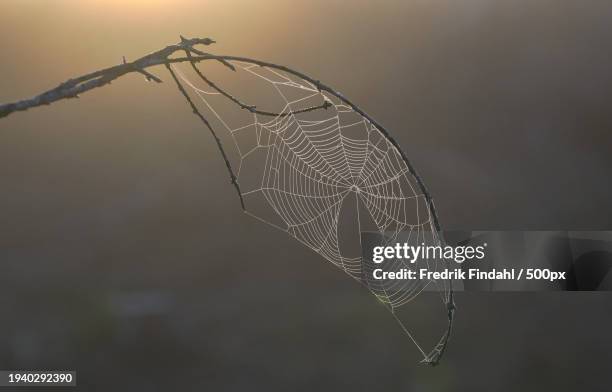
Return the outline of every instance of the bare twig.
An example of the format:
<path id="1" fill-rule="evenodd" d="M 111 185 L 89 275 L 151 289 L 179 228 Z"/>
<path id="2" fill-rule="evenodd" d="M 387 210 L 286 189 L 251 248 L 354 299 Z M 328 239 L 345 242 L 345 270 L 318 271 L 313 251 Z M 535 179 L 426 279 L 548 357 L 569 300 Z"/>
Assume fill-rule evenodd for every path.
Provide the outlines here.
<path id="1" fill-rule="evenodd" d="M 207 46 L 216 42 L 209 38 L 198 38 L 188 39 L 181 36 L 181 43 L 168 46 L 132 62 L 127 62 L 97 71 L 69 80 L 32 98 L 8 104 L 0 104 L 0 118 L 5 117 L 15 112 L 53 103 L 64 99 L 77 98 L 79 94 L 107 85 L 124 75 L 136 72 L 144 75 L 146 79 L 161 83 L 160 79 L 145 69 L 159 65 L 165 65 L 181 93 L 185 98 L 194 112 L 210 131 L 214 138 L 229 171 L 231 180 L 239 195 L 242 208 L 246 208 L 234 173 L 219 139 L 210 124 L 197 108 L 170 67 L 171 64 L 189 62 L 199 77 L 211 87 L 243 109 L 262 115 L 277 116 L 284 114 L 256 110 L 255 106 L 246 104 L 221 88 L 201 73 L 196 64 L 203 61 L 214 60 L 235 71 L 232 61 L 239 61 L 282 71 L 300 78 L 313 84 L 320 91 L 324 91 L 334 96 L 372 123 L 389 141 L 400 155 L 417 182 L 418 186 L 425 197 L 436 231 L 442 232 L 433 199 L 420 176 L 402 149 L 386 128 L 338 91 L 303 73 L 285 66 L 244 57 L 216 55 L 200 51 L 193 46 L 198 45 Z M 426 358 L 428 363 L 433 365 L 437 364 L 445 351 L 452 330 L 455 308 L 453 291 L 451 280 L 449 298 L 446 304 L 448 311 L 448 329 L 432 353 Z M 291 112 L 286 115 L 328 108 L 330 103 L 326 100 L 322 105 Z M 170 58 L 177 52 L 185 52 L 185 57 Z"/>
<path id="2" fill-rule="evenodd" d="M 145 69 L 156 65 L 167 64 L 169 57 L 178 51 L 193 50 L 193 45 L 209 45 L 216 42 L 209 38 L 201 38 L 187 39 L 183 38 L 179 44 L 171 45 L 152 53 L 132 62 L 126 62 L 124 58 L 121 64 L 90 73 L 73 79 L 70 79 L 54 88 L 44 92 L 32 98 L 6 104 L 0 104 L 0 118 L 5 117 L 17 111 L 23 111 L 31 108 L 50 104 L 57 101 L 70 98 L 77 98 L 80 94 L 105 85 L 109 84 L 114 80 L 124 75 L 136 72 L 144 75 L 149 80 L 153 80 L 159 83 L 162 80 L 145 70 Z M 199 53 L 206 54 L 196 50 Z"/>
<path id="3" fill-rule="evenodd" d="M 176 84 L 178 89 L 185 98 L 195 115 L 203 122 L 214 138 L 218 148 L 225 162 L 230 175 L 231 181 L 235 188 L 239 196 L 242 209 L 246 210 L 244 202 L 240 188 L 228 158 L 223 148 L 222 143 L 207 119 L 200 112 L 176 76 L 170 65 L 166 63 L 166 67 Z"/>

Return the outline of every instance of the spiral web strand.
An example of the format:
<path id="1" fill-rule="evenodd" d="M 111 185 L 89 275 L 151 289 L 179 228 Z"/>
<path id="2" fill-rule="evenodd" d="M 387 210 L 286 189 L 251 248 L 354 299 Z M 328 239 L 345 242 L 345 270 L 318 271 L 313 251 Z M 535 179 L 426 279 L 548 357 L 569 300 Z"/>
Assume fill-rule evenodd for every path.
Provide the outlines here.
<path id="1" fill-rule="evenodd" d="M 246 213 L 287 233 L 364 285 L 389 309 L 403 330 L 412 340 L 427 362 L 435 361 L 445 346 L 445 336 L 429 354 L 424 350 L 395 311 L 414 299 L 424 290 L 438 290 L 444 304 L 452 303 L 452 292 L 447 281 L 421 280 L 368 280 L 374 267 L 392 271 L 401 270 L 438 269 L 436 260 L 421 260 L 414 264 L 401 259 L 390 260 L 375 266 L 362 254 L 361 241 L 363 232 L 370 231 L 379 233 L 383 245 L 402 240 L 414 244 L 437 245 L 441 244 L 426 198 L 397 148 L 367 119 L 329 93 L 320 91 L 314 84 L 279 71 L 240 61 L 230 61 L 237 71 L 272 87 L 280 103 L 278 112 L 261 114 L 251 108 L 247 116 L 222 115 L 220 107 L 234 98 L 211 84 L 200 86 L 185 76 L 185 72 L 175 66 L 171 67 L 201 100 L 206 110 L 230 136 L 238 157 L 236 173 Z M 355 231 L 359 242 L 343 240 L 345 231 Z M 307 110 L 321 103 L 325 101 L 325 109 Z M 351 224 L 342 217 L 346 214 L 353 216 Z"/>

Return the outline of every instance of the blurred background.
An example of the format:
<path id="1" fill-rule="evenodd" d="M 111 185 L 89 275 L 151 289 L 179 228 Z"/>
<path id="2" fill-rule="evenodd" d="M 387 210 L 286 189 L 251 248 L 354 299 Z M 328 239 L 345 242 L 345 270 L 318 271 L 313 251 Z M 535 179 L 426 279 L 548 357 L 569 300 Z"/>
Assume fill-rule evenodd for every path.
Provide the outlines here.
<path id="1" fill-rule="evenodd" d="M 163 68 L 154 71 L 167 82 L 157 86 L 134 74 L 82 97 L 0 119 L 0 369 L 76 369 L 80 390 L 222 390 L 328 390 L 479 391 L 608 390 L 611 358 L 612 297 L 605 293 L 459 293 L 455 332 L 444 360 L 437 369 L 418 364 L 419 354 L 386 311 L 361 287 L 316 255 L 287 236 L 243 214 L 212 139 L 184 103 Z M 610 230 L 612 155 L 612 52 L 608 41 L 612 31 L 612 4 L 599 1 L 494 0 L 326 1 L 61 1 L 3 0 L 0 4 L 0 103 L 28 97 L 71 77 L 130 60 L 177 41 L 179 36 L 209 36 L 219 41 L 210 52 L 248 56 L 292 66 L 335 87 L 390 129 L 420 172 L 435 199 L 443 228 L 457 230 Z M 435 311 L 425 300 L 413 309 L 415 328 L 427 329 Z"/>

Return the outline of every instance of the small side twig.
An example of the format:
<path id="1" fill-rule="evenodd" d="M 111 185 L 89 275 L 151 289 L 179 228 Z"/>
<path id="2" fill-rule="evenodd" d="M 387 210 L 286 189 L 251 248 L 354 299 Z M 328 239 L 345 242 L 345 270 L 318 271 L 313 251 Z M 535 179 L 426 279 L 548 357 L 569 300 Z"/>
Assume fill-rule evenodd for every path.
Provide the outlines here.
<path id="1" fill-rule="evenodd" d="M 302 113 L 304 113 L 321 109 L 327 109 L 333 105 L 326 99 L 322 104 L 301 109 L 284 112 L 280 113 L 267 111 L 258 110 L 255 105 L 249 105 L 243 102 L 239 99 L 226 91 L 213 82 L 202 73 L 197 66 L 195 61 L 189 61 L 195 73 L 207 84 L 212 88 L 233 102 L 241 108 L 249 111 L 249 112 L 265 116 L 276 117 L 284 117 Z"/>
<path id="2" fill-rule="evenodd" d="M 144 75 L 146 80 L 148 81 L 152 81 L 152 80 L 158 83 L 162 83 L 161 79 L 142 68 L 138 68 L 136 67 L 132 64 L 134 71 L 135 71 Z M 127 62 L 125 56 L 123 56 L 122 61 L 123 59 L 123 64 L 127 64 Z"/>
<path id="3" fill-rule="evenodd" d="M 237 177 L 234 173 L 231 165 L 223 147 L 221 141 L 215 132 L 210 123 L 201 113 L 196 106 L 189 95 L 184 88 L 169 64 L 166 64 L 166 67 L 175 82 L 178 89 L 187 101 L 193 112 L 203 123 L 211 133 L 224 160 L 230 176 L 231 182 L 235 188 L 239 196 L 242 209 L 246 211 L 244 200 L 239 185 L 237 181 Z"/>

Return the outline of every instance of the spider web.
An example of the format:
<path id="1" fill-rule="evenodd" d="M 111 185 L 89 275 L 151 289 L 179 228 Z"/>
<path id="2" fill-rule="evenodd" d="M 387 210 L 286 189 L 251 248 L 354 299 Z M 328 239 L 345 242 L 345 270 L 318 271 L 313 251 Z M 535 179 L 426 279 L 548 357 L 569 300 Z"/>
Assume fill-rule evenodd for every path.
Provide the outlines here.
<path id="1" fill-rule="evenodd" d="M 235 149 L 236 157 L 232 166 L 236 169 L 237 181 L 247 214 L 286 233 L 317 253 L 363 285 L 385 305 L 422 354 L 425 362 L 434 361 L 444 348 L 443 338 L 428 354 L 399 317 L 398 308 L 409 303 L 425 290 L 439 291 L 443 305 L 452 302 L 452 292 L 447 281 L 413 279 L 393 280 L 374 280 L 370 278 L 375 267 L 390 271 L 427 269 L 433 271 L 444 266 L 439 260 L 419 260 L 415 264 L 400 258 L 373 265 L 370 255 L 363 254 L 363 233 L 377 233 L 381 246 L 402 241 L 417 245 L 440 245 L 441 241 L 425 195 L 409 167 L 396 147 L 374 124 L 333 95 L 319 89 L 314 84 L 283 72 L 245 62 L 230 61 L 242 79 L 239 85 L 241 91 L 250 90 L 262 103 L 261 88 L 245 88 L 244 81 L 262 83 L 273 98 L 264 103 L 277 108 L 277 112 L 262 112 L 241 104 L 243 110 L 236 111 L 237 98 L 219 89 L 215 83 L 199 85 L 177 66 L 172 66 L 181 79 L 200 99 L 216 126 L 226 130 Z M 320 106 L 323 101 L 325 108 L 309 110 Z"/>

